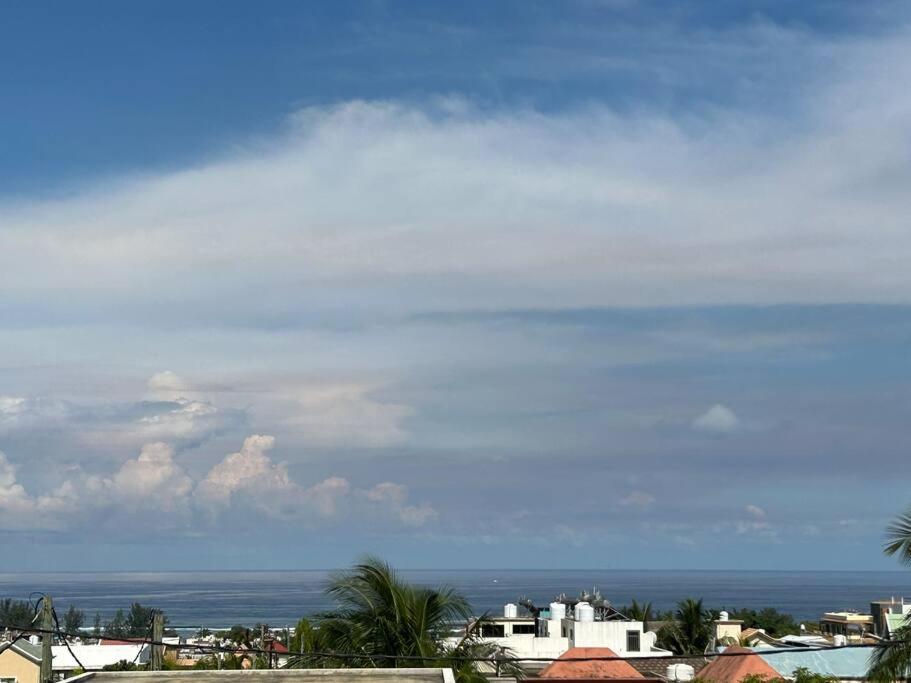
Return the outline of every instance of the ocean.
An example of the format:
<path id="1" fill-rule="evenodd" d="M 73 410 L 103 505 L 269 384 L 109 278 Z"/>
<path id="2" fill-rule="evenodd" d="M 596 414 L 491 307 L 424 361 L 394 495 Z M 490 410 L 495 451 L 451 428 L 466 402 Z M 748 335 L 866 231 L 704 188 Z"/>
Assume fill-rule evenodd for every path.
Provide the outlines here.
<path id="1" fill-rule="evenodd" d="M 449 584 L 465 594 L 476 613 L 502 614 L 502 605 L 526 596 L 537 604 L 547 604 L 558 594 L 576 595 L 583 589 L 597 588 L 616 605 L 628 604 L 631 599 L 650 601 L 657 610 L 672 609 L 677 601 L 687 597 L 703 598 L 707 607 L 721 609 L 774 607 L 801 620 L 816 620 L 823 612 L 850 609 L 866 611 L 871 600 L 911 595 L 911 571 L 866 572 L 587 570 L 418 570 L 400 572 L 406 579 L 424 585 Z M 260 622 L 276 627 L 293 625 L 300 617 L 315 614 L 333 607 L 323 592 L 329 571 L 225 571 L 221 572 L 27 573 L 0 573 L 0 598 L 26 599 L 34 591 L 51 594 L 59 614 L 71 604 L 84 611 L 89 626 L 96 611 L 107 619 L 119 608 L 128 609 L 132 601 L 164 610 L 172 627 L 190 629 L 202 626 L 219 629 L 237 623 L 248 625 Z"/>

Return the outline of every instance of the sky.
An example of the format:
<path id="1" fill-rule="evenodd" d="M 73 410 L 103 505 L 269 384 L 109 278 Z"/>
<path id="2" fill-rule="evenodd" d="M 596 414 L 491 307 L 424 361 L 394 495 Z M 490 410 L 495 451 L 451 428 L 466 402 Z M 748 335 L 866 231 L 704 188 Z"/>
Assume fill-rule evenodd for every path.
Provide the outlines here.
<path id="1" fill-rule="evenodd" d="M 371 552 L 406 568 L 522 568 L 893 569 L 881 552 L 885 525 L 907 506 L 911 407 L 911 192 L 911 12 L 903 2 L 651 2 L 644 0 L 377 2 L 11 2 L 0 12 L 0 571 L 329 568 Z"/>

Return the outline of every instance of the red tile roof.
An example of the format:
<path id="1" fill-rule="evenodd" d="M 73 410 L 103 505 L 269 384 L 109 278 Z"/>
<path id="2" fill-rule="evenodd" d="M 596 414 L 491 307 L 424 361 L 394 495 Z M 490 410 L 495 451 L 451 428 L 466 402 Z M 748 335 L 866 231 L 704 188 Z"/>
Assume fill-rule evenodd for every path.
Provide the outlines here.
<path id="1" fill-rule="evenodd" d="M 730 647 L 724 650 L 724 655 L 717 657 L 700 671 L 699 678 L 714 683 L 739 683 L 744 677 L 752 674 L 762 676 L 768 680 L 781 678 L 780 674 L 761 657 L 752 650 L 741 647 Z M 742 653 L 744 656 L 730 656 L 735 653 Z"/>
<path id="2" fill-rule="evenodd" d="M 602 661 L 572 661 L 589 658 L 614 657 L 618 656 L 610 648 L 572 648 L 542 670 L 538 677 L 556 679 L 640 679 L 645 678 L 627 662 L 622 660 Z"/>

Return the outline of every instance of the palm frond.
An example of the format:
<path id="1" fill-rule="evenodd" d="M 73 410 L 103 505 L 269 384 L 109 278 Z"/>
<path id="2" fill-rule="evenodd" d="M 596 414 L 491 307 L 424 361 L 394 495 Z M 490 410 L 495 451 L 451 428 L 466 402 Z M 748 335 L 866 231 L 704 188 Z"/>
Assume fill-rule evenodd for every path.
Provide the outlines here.
<path id="1" fill-rule="evenodd" d="M 878 683 L 889 683 L 896 681 L 908 679 L 911 675 L 911 626 L 903 626 L 895 631 L 893 640 L 885 641 L 877 645 L 871 657 L 871 665 L 868 674 L 868 680 Z"/>
<path id="2" fill-rule="evenodd" d="M 886 534 L 886 542 L 884 548 L 884 554 L 897 556 L 900 561 L 907 565 L 911 565 L 911 509 L 909 509 L 898 517 L 887 527 Z"/>

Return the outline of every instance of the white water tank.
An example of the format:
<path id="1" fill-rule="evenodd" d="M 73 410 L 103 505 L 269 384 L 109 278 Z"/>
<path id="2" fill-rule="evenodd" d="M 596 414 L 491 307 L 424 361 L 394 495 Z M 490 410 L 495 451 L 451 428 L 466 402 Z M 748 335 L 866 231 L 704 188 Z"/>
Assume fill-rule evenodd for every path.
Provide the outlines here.
<path id="1" fill-rule="evenodd" d="M 679 663 L 668 665 L 666 669 L 666 679 L 669 681 L 691 681 L 694 679 L 695 675 L 694 667 L 687 664 Z"/>
<path id="2" fill-rule="evenodd" d="M 833 639 L 834 647 L 844 647 L 847 643 L 847 639 L 845 635 L 840 634 L 836 634 Z"/>
<path id="3" fill-rule="evenodd" d="M 729 613 L 726 611 L 722 610 L 719 614 L 719 621 L 728 621 L 729 619 Z"/>
<path id="4" fill-rule="evenodd" d="M 588 602 L 578 602 L 575 607 L 575 620 L 579 622 L 594 622 L 594 609 Z"/>
<path id="5" fill-rule="evenodd" d="M 554 619 L 561 620 L 566 617 L 566 604 L 559 602 L 552 602 L 549 607 L 550 609 L 550 619 Z"/>
<path id="6" fill-rule="evenodd" d="M 36 635 L 31 635 L 28 640 L 29 640 L 30 644 L 35 645 L 35 646 L 40 645 L 40 640 L 38 636 Z"/>
<path id="7" fill-rule="evenodd" d="M 509 603 L 504 606 L 504 618 L 516 618 L 518 614 L 517 604 Z"/>

